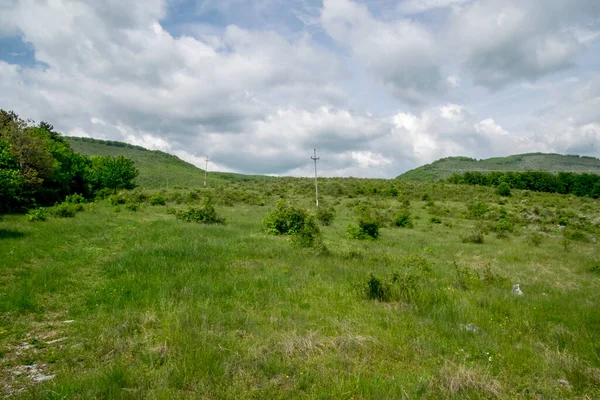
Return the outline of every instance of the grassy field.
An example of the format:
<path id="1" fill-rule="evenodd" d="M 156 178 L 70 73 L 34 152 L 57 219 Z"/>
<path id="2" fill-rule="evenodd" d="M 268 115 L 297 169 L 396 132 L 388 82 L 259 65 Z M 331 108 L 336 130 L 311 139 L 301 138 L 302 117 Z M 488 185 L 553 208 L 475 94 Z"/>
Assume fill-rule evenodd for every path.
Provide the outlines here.
<path id="1" fill-rule="evenodd" d="M 135 181 L 140 188 L 151 189 L 160 189 L 202 186 L 204 180 L 204 170 L 182 160 L 171 154 L 156 150 L 148 150 L 142 147 L 119 142 L 98 140 L 89 138 L 65 137 L 74 151 L 87 156 L 101 156 L 108 155 L 112 156 L 125 155 L 134 161 L 140 172 Z M 250 176 L 232 173 L 226 173 L 211 171 L 209 165 L 209 173 L 206 180 L 213 185 L 233 181 L 243 181 L 248 179 L 257 180 L 267 180 L 271 178 L 264 176 Z"/>
<path id="2" fill-rule="evenodd" d="M 600 232 L 600 202 L 592 199 L 514 191 L 513 197 L 499 197 L 489 188 L 374 180 L 338 179 L 322 180 L 322 204 L 337 210 L 332 226 L 321 227 L 323 244 L 313 249 L 294 246 L 287 237 L 266 234 L 262 222 L 281 197 L 312 210 L 311 179 L 273 179 L 263 182 L 255 181 L 224 183 L 217 188 L 174 190 L 162 193 L 168 204 L 152 206 L 142 193 L 122 193 L 127 203 L 113 206 L 108 199 L 89 204 L 73 218 L 50 217 L 44 222 L 29 222 L 24 215 L 6 215 L 0 227 L 0 394 L 24 398 L 269 398 L 387 399 L 392 398 L 588 398 L 600 398 L 600 258 L 596 238 Z M 347 224 L 356 223 L 356 207 L 363 205 L 377 212 L 381 220 L 391 222 L 399 212 L 408 208 L 414 229 L 383 226 L 378 240 L 353 240 L 346 237 Z M 226 223 L 211 225 L 182 222 L 171 212 L 198 205 L 210 193 Z M 394 294 L 385 301 L 370 300 L 367 288 L 371 274 Z M 518 282 L 524 295 L 514 295 L 510 288 Z M 470 237 L 483 237 L 483 243 L 468 243 Z"/>
<path id="3" fill-rule="evenodd" d="M 447 157 L 409 171 L 399 176 L 398 179 L 426 181 L 435 181 L 449 177 L 455 173 L 462 173 L 470 171 L 488 172 L 495 171 L 544 171 L 554 173 L 562 172 L 585 173 L 591 173 L 596 174 L 600 173 L 600 159 L 582 156 L 538 153 L 530 153 L 509 156 L 478 160 L 465 157 Z"/>

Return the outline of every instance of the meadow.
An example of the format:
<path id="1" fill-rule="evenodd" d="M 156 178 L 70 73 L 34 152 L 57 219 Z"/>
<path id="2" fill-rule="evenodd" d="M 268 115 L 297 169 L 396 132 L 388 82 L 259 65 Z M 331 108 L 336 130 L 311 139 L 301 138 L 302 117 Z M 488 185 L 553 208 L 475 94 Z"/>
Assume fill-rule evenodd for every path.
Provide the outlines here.
<path id="1" fill-rule="evenodd" d="M 319 242 L 309 247 L 298 246 L 289 236 L 268 234 L 263 221 L 281 199 L 315 213 L 313 183 L 311 179 L 276 178 L 261 180 L 211 182 L 213 186 L 127 192 L 74 207 L 74 217 L 51 209 L 27 215 L 5 215 L 0 225 L 0 394 L 17 398 L 130 398 L 135 399 L 198 398 L 320 398 L 325 399 L 456 398 L 591 399 L 600 397 L 600 253 L 597 242 L 600 234 L 600 201 L 589 198 L 513 190 L 510 197 L 498 195 L 493 188 L 381 180 L 321 179 L 321 209 L 334 210 L 333 222 L 320 228 Z M 185 221 L 176 217 L 190 207 L 199 207 L 208 196 L 225 223 L 205 224 Z M 379 224 L 379 238 L 359 240 L 348 237 L 348 224 L 355 224 L 366 209 Z M 512 293 L 513 284 L 520 284 L 523 296 Z"/>

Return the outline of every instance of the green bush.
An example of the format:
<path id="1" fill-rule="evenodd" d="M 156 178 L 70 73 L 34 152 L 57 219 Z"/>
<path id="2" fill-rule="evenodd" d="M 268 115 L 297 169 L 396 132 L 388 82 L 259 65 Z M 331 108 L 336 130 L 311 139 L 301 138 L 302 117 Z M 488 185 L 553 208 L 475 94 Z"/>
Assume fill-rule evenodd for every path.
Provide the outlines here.
<path id="1" fill-rule="evenodd" d="M 430 222 L 434 224 L 441 224 L 442 222 L 442 220 L 438 217 L 434 217 L 436 216 L 432 217 L 431 216 Z"/>
<path id="2" fill-rule="evenodd" d="M 375 300 L 379 301 L 384 302 L 390 301 L 391 297 L 391 283 L 382 281 L 383 280 L 371 273 L 364 288 L 367 298 L 371 300 Z"/>
<path id="3" fill-rule="evenodd" d="M 469 216 L 474 219 L 481 219 L 486 216 L 486 215 L 489 211 L 489 206 L 484 202 L 478 202 L 476 203 L 470 203 L 467 205 Z"/>
<path id="4" fill-rule="evenodd" d="M 71 204 L 67 203 L 61 203 L 57 205 L 50 212 L 52 216 L 63 218 L 69 218 L 74 217 L 77 211 L 78 211 L 76 205 Z"/>
<path id="5" fill-rule="evenodd" d="M 509 184 L 505 182 L 501 182 L 496 188 L 496 194 L 497 194 L 504 197 L 508 197 L 512 196 L 512 194 L 511 189 Z"/>
<path id="6" fill-rule="evenodd" d="M 484 242 L 484 233 L 482 229 L 480 228 L 476 228 L 467 236 L 462 238 L 462 242 L 464 243 L 483 244 Z"/>
<path id="7" fill-rule="evenodd" d="M 125 209 L 129 211 L 135 212 L 138 211 L 142 208 L 142 205 L 140 203 L 134 202 L 127 202 L 125 205 Z"/>
<path id="8" fill-rule="evenodd" d="M 360 205 L 356 207 L 355 211 L 358 217 L 358 222 L 357 226 L 352 224 L 348 225 L 347 230 L 347 237 L 351 239 L 357 239 L 361 240 L 366 239 L 378 239 L 380 235 L 379 228 L 382 226 L 385 219 L 381 214 L 373 213 L 369 207 L 365 205 Z"/>
<path id="9" fill-rule="evenodd" d="M 527 240 L 530 244 L 536 247 L 540 246 L 543 242 L 544 238 L 542 234 L 536 231 L 533 231 L 528 235 Z"/>
<path id="10" fill-rule="evenodd" d="M 66 196 L 64 202 L 70 204 L 84 204 L 88 201 L 80 194 L 74 193 L 76 194 Z"/>
<path id="11" fill-rule="evenodd" d="M 575 241 L 586 242 L 590 242 L 590 240 L 589 236 L 582 232 L 578 230 L 565 229 L 564 233 L 564 237 Z"/>
<path id="12" fill-rule="evenodd" d="M 165 197 L 159 194 L 155 195 L 150 198 L 150 204 L 153 206 L 164 205 L 166 204 L 166 200 Z"/>
<path id="13" fill-rule="evenodd" d="M 406 211 L 397 216 L 393 222 L 393 226 L 412 229 L 414 226 L 411 220 L 410 214 Z"/>
<path id="14" fill-rule="evenodd" d="M 203 206 L 198 208 L 190 207 L 184 211 L 177 211 L 175 214 L 176 218 L 188 222 L 195 222 L 207 224 L 214 224 L 216 223 L 221 224 L 225 224 L 225 219 L 219 216 L 216 211 L 213 205 L 212 198 L 208 196 L 203 202 Z"/>
<path id="15" fill-rule="evenodd" d="M 26 219 L 31 222 L 36 221 L 46 221 L 48 215 L 48 211 L 46 209 L 42 208 L 38 208 L 30 210 L 29 211 L 26 216 Z"/>
<path id="16" fill-rule="evenodd" d="M 266 231 L 271 234 L 278 235 L 289 235 L 294 244 L 304 247 L 312 247 L 321 243 L 321 233 L 319 228 L 315 221 L 314 216 L 304 209 L 294 206 L 289 206 L 283 198 L 277 202 L 276 209 L 267 216 L 263 221 Z"/>
<path id="17" fill-rule="evenodd" d="M 335 217 L 335 209 L 332 207 L 319 207 L 317 210 L 316 217 L 319 222 L 324 226 L 330 226 L 333 221 Z"/>
<path id="18" fill-rule="evenodd" d="M 118 194 L 114 194 L 106 198 L 106 202 L 107 201 L 109 205 L 116 206 L 124 204 L 128 201 L 127 200 L 124 195 Z"/>

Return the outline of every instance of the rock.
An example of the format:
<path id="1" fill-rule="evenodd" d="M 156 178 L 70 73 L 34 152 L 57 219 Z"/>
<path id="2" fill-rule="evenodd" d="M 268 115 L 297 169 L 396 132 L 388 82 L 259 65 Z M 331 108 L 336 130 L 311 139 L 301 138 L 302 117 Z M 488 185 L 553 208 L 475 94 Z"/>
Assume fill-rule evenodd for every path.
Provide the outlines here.
<path id="1" fill-rule="evenodd" d="M 520 288 L 520 285 L 518 284 L 514 284 L 512 288 L 512 293 L 515 295 L 519 295 L 519 296 L 523 295 L 523 293 Z"/>
<path id="2" fill-rule="evenodd" d="M 32 380 L 35 382 L 42 382 L 54 379 L 55 375 L 46 375 L 41 374 L 33 376 Z"/>
<path id="3" fill-rule="evenodd" d="M 466 331 L 475 333 L 479 332 L 480 328 L 476 325 L 472 323 L 467 323 L 469 324 L 462 324 L 460 325 L 461 329 Z"/>
<path id="4" fill-rule="evenodd" d="M 569 388 L 571 388 L 571 385 L 569 381 L 565 379 L 558 379 L 558 383 L 559 383 Z"/>

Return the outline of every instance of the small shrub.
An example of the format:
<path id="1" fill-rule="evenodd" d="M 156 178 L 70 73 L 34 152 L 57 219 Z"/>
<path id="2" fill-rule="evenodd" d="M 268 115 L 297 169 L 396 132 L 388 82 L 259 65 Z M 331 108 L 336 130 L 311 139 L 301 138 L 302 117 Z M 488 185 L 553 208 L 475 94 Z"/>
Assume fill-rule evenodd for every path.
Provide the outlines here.
<path id="1" fill-rule="evenodd" d="M 391 297 L 391 284 L 388 282 L 384 282 L 383 280 L 371 273 L 365 287 L 365 293 L 368 299 L 373 300 L 384 302 L 390 301 Z"/>
<path id="2" fill-rule="evenodd" d="M 473 286 L 475 282 L 479 280 L 476 275 L 470 268 L 466 267 L 461 267 L 455 260 L 453 263 L 456 275 L 456 287 L 463 290 L 467 290 Z"/>
<path id="3" fill-rule="evenodd" d="M 505 182 L 501 182 L 496 188 L 496 194 L 497 194 L 504 197 L 508 197 L 512 196 L 512 194 L 511 189 L 509 184 Z"/>
<path id="4" fill-rule="evenodd" d="M 578 230 L 574 230 L 566 229 L 564 232 L 564 236 L 568 239 L 576 241 L 586 242 L 590 242 L 589 236 L 584 233 Z"/>
<path id="5" fill-rule="evenodd" d="M 593 262 L 588 269 L 589 272 L 600 275 L 600 262 Z"/>
<path id="6" fill-rule="evenodd" d="M 127 200 L 123 195 L 118 194 L 114 194 L 106 198 L 106 202 L 107 201 L 109 205 L 116 206 L 124 204 L 128 201 Z"/>
<path id="7" fill-rule="evenodd" d="M 149 195 L 144 192 L 138 191 L 134 191 L 128 195 L 127 202 L 130 203 L 144 203 L 148 201 Z"/>
<path id="8" fill-rule="evenodd" d="M 160 205 L 164 206 L 166 204 L 166 200 L 165 197 L 159 194 L 155 195 L 150 198 L 150 203 L 152 206 L 156 206 Z"/>
<path id="9" fill-rule="evenodd" d="M 212 202 L 212 198 L 209 197 L 204 200 L 202 207 L 198 208 L 190 207 L 185 211 L 177 211 L 175 214 L 176 218 L 188 222 L 196 222 L 200 223 L 209 224 L 217 223 L 221 224 L 225 223 L 224 218 L 218 216 Z"/>
<path id="10" fill-rule="evenodd" d="M 483 244 L 484 242 L 484 234 L 483 230 L 479 228 L 475 228 L 471 233 L 471 234 L 467 236 L 462 238 L 462 242 L 464 243 Z"/>
<path id="11" fill-rule="evenodd" d="M 479 202 L 477 203 L 470 203 L 467 205 L 469 216 L 474 219 L 482 219 L 489 211 L 489 206 L 484 202 Z"/>
<path id="12" fill-rule="evenodd" d="M 135 212 L 140 210 L 142 208 L 141 204 L 140 204 L 136 202 L 127 202 L 125 205 L 125 209 L 129 211 Z"/>
<path id="13" fill-rule="evenodd" d="M 167 214 L 174 215 L 176 215 L 177 211 L 175 208 L 169 208 L 166 210 Z"/>
<path id="14" fill-rule="evenodd" d="M 263 221 L 264 226 L 268 233 L 276 235 L 289 235 L 293 243 L 302 247 L 312 247 L 321 244 L 321 233 L 319 228 L 315 221 L 314 216 L 304 209 L 294 206 L 289 206 L 284 199 L 280 199 L 277 203 L 276 209 L 267 216 Z"/>
<path id="15" fill-rule="evenodd" d="M 335 209 L 332 207 L 320 207 L 317 211 L 316 216 L 319 222 L 324 226 L 330 226 L 333 221 L 335 217 Z"/>
<path id="16" fill-rule="evenodd" d="M 62 218 L 69 218 L 74 217 L 77 211 L 76 206 L 71 204 L 65 203 L 60 203 L 51 210 L 51 215 Z"/>
<path id="17" fill-rule="evenodd" d="M 70 204 L 84 204 L 87 202 L 85 198 L 81 195 L 76 193 L 75 194 L 66 196 L 64 202 Z"/>
<path id="18" fill-rule="evenodd" d="M 30 210 L 29 211 L 26 216 L 26 219 L 31 222 L 38 221 L 46 221 L 48 215 L 48 211 L 46 209 L 42 208 L 38 208 Z"/>
<path id="19" fill-rule="evenodd" d="M 393 226 L 404 228 L 412 229 L 414 226 L 411 220 L 410 214 L 408 212 L 404 212 L 399 215 L 396 218 L 393 222 Z"/>
<path id="20" fill-rule="evenodd" d="M 542 243 L 544 238 L 542 234 L 536 231 L 532 231 L 528 236 L 527 239 L 530 244 L 536 247 L 539 247 Z"/>
<path id="21" fill-rule="evenodd" d="M 441 224 L 442 222 L 442 220 L 438 217 L 434 217 L 436 216 L 432 217 L 431 216 L 430 222 L 434 224 Z"/>

